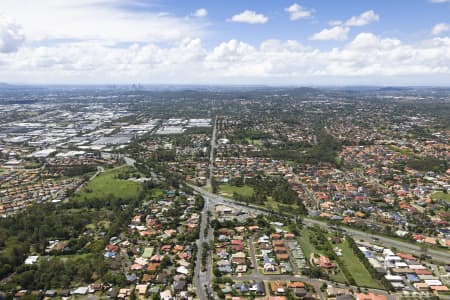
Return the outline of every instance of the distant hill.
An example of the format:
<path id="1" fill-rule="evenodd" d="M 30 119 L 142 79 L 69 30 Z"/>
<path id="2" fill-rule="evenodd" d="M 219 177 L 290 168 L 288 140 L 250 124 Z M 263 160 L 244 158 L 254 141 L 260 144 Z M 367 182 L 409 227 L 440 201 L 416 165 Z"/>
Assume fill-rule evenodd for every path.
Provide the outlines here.
<path id="1" fill-rule="evenodd" d="M 386 92 L 399 91 L 406 91 L 413 90 L 413 88 L 409 87 L 384 87 L 377 89 L 380 91 Z"/>

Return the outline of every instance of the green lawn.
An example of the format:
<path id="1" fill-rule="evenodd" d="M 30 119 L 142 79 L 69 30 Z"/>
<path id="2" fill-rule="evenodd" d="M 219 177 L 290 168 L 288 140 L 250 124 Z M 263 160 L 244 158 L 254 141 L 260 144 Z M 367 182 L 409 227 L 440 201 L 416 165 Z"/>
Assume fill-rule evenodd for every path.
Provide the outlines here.
<path id="1" fill-rule="evenodd" d="M 60 255 L 54 258 L 56 259 L 60 259 L 64 261 L 73 260 L 81 260 L 89 258 L 91 258 L 96 254 L 90 253 L 76 253 L 78 254 Z"/>
<path id="2" fill-rule="evenodd" d="M 151 192 L 152 194 L 152 198 L 158 199 L 165 196 L 165 191 L 162 191 L 164 190 L 158 188 L 154 188 L 154 190 L 153 188 Z"/>
<path id="3" fill-rule="evenodd" d="M 251 138 L 246 138 L 247 143 L 250 145 L 262 145 L 262 144 L 261 140 L 255 139 L 256 140 L 249 139 Z"/>
<path id="4" fill-rule="evenodd" d="M 271 197 L 269 196 L 266 201 L 264 206 L 268 209 L 271 210 L 278 212 L 285 213 L 285 214 L 298 215 L 296 211 L 297 208 L 298 210 L 298 205 L 294 204 L 290 205 L 291 204 L 284 204 L 276 201 Z M 285 209 L 289 209 L 288 211 Z"/>
<path id="5" fill-rule="evenodd" d="M 311 255 L 311 253 L 315 253 L 318 254 L 322 252 L 315 249 L 314 245 L 310 243 L 310 232 L 307 228 L 303 228 L 301 231 L 301 235 L 298 239 L 299 244 L 301 247 L 307 260 L 310 261 Z M 330 277 L 333 281 L 343 283 L 347 283 L 347 281 L 344 275 L 340 269 L 336 268 L 333 273 L 333 271 L 329 271 Z"/>
<path id="6" fill-rule="evenodd" d="M 407 149 L 405 149 L 397 147 L 390 145 L 388 145 L 387 148 L 393 151 L 395 151 L 407 156 L 413 158 L 416 156 L 411 150 Z"/>
<path id="7" fill-rule="evenodd" d="M 273 211 L 278 211 L 278 202 L 274 200 L 273 199 L 270 195 L 267 199 L 267 201 L 265 203 L 265 207 L 268 209 L 275 210 Z"/>
<path id="8" fill-rule="evenodd" d="M 270 195 L 264 204 L 251 204 L 258 207 L 265 208 L 272 210 L 276 212 L 281 212 L 287 214 L 294 215 L 298 215 L 297 210 L 299 205 L 295 204 L 289 205 L 290 204 L 285 204 L 275 201 Z M 249 197 L 253 195 L 254 191 L 253 187 L 245 185 L 241 187 L 237 187 L 229 184 L 219 184 L 219 190 L 217 194 L 233 199 L 233 194 L 236 193 L 243 196 Z M 206 191 L 213 192 L 208 186 L 203 187 Z"/>
<path id="9" fill-rule="evenodd" d="M 229 197 L 232 197 L 234 193 L 241 194 L 239 195 L 246 196 L 252 196 L 253 194 L 253 188 L 249 186 L 243 185 L 245 186 L 239 187 L 234 186 L 227 184 L 223 184 L 219 186 L 219 194 Z"/>
<path id="10" fill-rule="evenodd" d="M 447 194 L 443 192 L 437 192 L 431 195 L 432 199 L 437 200 L 443 199 L 444 200 L 448 202 L 450 202 L 450 194 L 447 193 Z"/>
<path id="11" fill-rule="evenodd" d="M 103 221 L 100 221 L 96 224 L 93 223 L 86 225 L 86 228 L 90 230 L 95 230 L 99 227 L 101 227 L 105 229 L 105 230 L 109 229 L 111 222 L 106 220 L 101 220 Z"/>
<path id="12" fill-rule="evenodd" d="M 315 251 L 313 246 L 309 241 L 309 229 L 308 231 L 305 227 L 301 230 L 301 234 L 298 240 L 299 243 L 304 253 L 306 259 L 309 260 L 310 258 L 311 253 Z"/>
<path id="13" fill-rule="evenodd" d="M 337 268 L 335 274 L 330 274 L 330 277 L 333 281 L 341 283 L 347 283 L 346 277 L 345 276 L 339 268 Z"/>
<path id="14" fill-rule="evenodd" d="M 352 250 L 349 246 L 347 241 L 344 241 L 343 243 L 335 245 L 342 250 L 342 254 L 341 259 L 355 280 L 358 286 L 381 289 L 383 288 L 378 282 L 373 279 L 368 271 L 358 258 L 354 254 Z"/>
<path id="15" fill-rule="evenodd" d="M 24 164 L 24 168 L 29 169 L 36 169 L 41 167 L 43 165 L 37 162 L 27 162 Z"/>
<path id="16" fill-rule="evenodd" d="M 94 179 L 85 186 L 79 193 L 74 196 L 75 199 L 85 197 L 89 199 L 109 197 L 110 194 L 117 198 L 128 199 L 132 199 L 137 197 L 142 188 L 140 184 L 129 180 L 122 180 L 117 178 L 118 174 L 120 174 L 132 170 L 131 168 L 127 167 L 114 168 L 116 169 L 109 170 L 101 174 Z"/>

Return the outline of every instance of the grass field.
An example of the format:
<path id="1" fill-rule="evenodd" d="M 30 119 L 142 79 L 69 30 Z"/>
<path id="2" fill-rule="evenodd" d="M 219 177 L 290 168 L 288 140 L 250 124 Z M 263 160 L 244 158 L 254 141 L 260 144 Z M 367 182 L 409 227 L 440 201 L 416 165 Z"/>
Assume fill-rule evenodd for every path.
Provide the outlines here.
<path id="1" fill-rule="evenodd" d="M 24 168 L 29 169 L 36 169 L 41 167 L 42 165 L 42 164 L 35 162 L 27 162 L 24 164 Z"/>
<path id="2" fill-rule="evenodd" d="M 223 195 L 227 197 L 232 197 L 234 193 L 241 194 L 239 195 L 246 196 L 252 196 L 253 194 L 253 188 L 249 186 L 246 186 L 238 187 L 227 184 L 223 184 L 219 186 L 219 194 Z"/>
<path id="3" fill-rule="evenodd" d="M 290 205 L 281 203 L 276 201 L 270 196 L 269 196 L 264 204 L 251 204 L 253 205 L 275 211 L 276 212 L 281 212 L 287 214 L 294 215 L 298 215 L 297 210 L 299 207 L 295 204 Z M 217 194 L 233 199 L 233 194 L 236 193 L 243 196 L 249 197 L 253 195 L 254 189 L 250 186 L 245 185 L 241 187 L 237 187 L 229 184 L 219 184 L 219 190 Z M 205 185 L 204 189 L 209 192 L 212 192 L 211 188 Z"/>
<path id="4" fill-rule="evenodd" d="M 339 268 L 335 274 L 330 274 L 330 277 L 333 281 L 341 283 L 347 283 L 345 276 Z"/>
<path id="5" fill-rule="evenodd" d="M 91 224 L 86 225 L 86 228 L 90 230 L 95 230 L 98 228 L 96 227 L 101 227 L 105 230 L 109 229 L 111 222 L 106 220 L 101 220 L 103 221 L 100 221 L 96 224 L 91 223 Z"/>
<path id="6" fill-rule="evenodd" d="M 262 145 L 262 144 L 261 140 L 256 140 L 258 139 L 254 140 L 250 139 L 251 138 L 246 138 L 247 143 L 250 145 Z"/>
<path id="7" fill-rule="evenodd" d="M 322 252 L 318 251 L 310 241 L 310 231 L 306 228 L 301 229 L 301 234 L 298 240 L 299 244 L 304 252 L 305 257 L 309 262 L 311 255 L 311 253 L 315 253 L 318 254 Z M 336 272 L 331 272 L 329 273 L 330 277 L 333 281 L 343 283 L 347 283 L 347 281 L 344 275 L 341 270 L 338 268 L 334 271 Z"/>
<path id="8" fill-rule="evenodd" d="M 75 199 L 80 198 L 85 198 L 89 199 L 109 197 L 110 194 L 117 198 L 128 199 L 132 199 L 136 198 L 142 189 L 140 184 L 129 180 L 123 180 L 116 178 L 118 174 L 125 172 L 130 171 L 130 167 L 119 167 L 102 173 L 90 182 L 79 193 L 74 196 Z"/>
<path id="9" fill-rule="evenodd" d="M 347 240 L 342 243 L 337 245 L 338 248 L 342 249 L 342 254 L 341 259 L 355 280 L 358 286 L 373 288 L 377 288 L 381 289 L 383 288 L 377 281 L 373 280 L 370 274 L 366 268 L 361 262 L 354 254 L 352 250 L 349 246 Z"/>
<path id="10" fill-rule="evenodd" d="M 313 247 L 309 241 L 309 236 L 310 238 L 309 232 L 310 231 L 305 228 L 304 227 L 301 231 L 301 235 L 298 241 L 304 253 L 306 259 L 309 260 L 311 253 L 315 251 Z"/>
<path id="11" fill-rule="evenodd" d="M 447 194 L 443 192 L 437 192 L 431 195 L 432 199 L 437 200 L 442 199 L 448 202 L 450 202 L 450 194 Z"/>
<path id="12" fill-rule="evenodd" d="M 272 197 L 268 197 L 267 201 L 266 201 L 264 206 L 268 209 L 271 210 L 287 214 L 296 215 L 298 215 L 295 210 L 298 209 L 298 205 L 294 204 L 290 205 L 289 204 L 285 204 L 275 201 Z M 286 209 L 293 209 L 287 211 Z M 280 207 L 281 205 L 281 209 Z"/>
<path id="13" fill-rule="evenodd" d="M 160 198 L 165 196 L 165 192 L 162 190 L 158 188 L 154 188 L 153 190 L 152 188 L 151 194 L 152 192 L 152 197 L 156 199 Z"/>
<path id="14" fill-rule="evenodd" d="M 407 149 L 405 149 L 389 145 L 387 146 L 390 150 L 395 151 L 401 153 L 401 154 L 406 155 L 411 158 L 417 157 L 416 156 L 411 150 Z"/>

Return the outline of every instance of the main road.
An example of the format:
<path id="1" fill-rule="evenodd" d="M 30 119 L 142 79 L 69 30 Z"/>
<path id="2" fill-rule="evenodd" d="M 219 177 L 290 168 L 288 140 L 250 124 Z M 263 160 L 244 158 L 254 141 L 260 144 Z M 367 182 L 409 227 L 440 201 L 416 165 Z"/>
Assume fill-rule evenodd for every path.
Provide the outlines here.
<path id="1" fill-rule="evenodd" d="M 339 227 L 344 231 L 355 239 L 382 245 L 386 247 L 395 248 L 400 251 L 407 252 L 415 255 L 420 256 L 422 252 L 421 246 L 389 237 L 369 233 L 355 229 L 346 227 Z M 217 204 L 225 204 L 236 209 L 249 213 L 270 215 L 268 214 L 276 214 L 262 208 L 254 206 L 247 206 L 243 203 L 211 193 L 199 187 L 191 185 L 192 188 L 203 195 L 209 198 L 212 203 Z M 447 264 L 450 260 L 450 251 L 433 249 L 429 248 L 427 252 L 433 260 Z M 329 228 L 330 225 L 327 222 L 306 217 L 305 216 L 302 220 L 305 225 L 317 225 Z"/>
<path id="2" fill-rule="evenodd" d="M 209 245 L 209 241 L 213 240 L 213 232 L 211 227 L 208 223 L 208 218 L 209 212 L 212 212 L 214 205 L 207 196 L 204 196 L 205 203 L 201 215 L 201 221 L 199 234 L 199 238 L 196 243 L 197 247 L 196 263 L 194 273 L 194 281 L 197 291 L 197 295 L 200 300 L 207 300 L 210 298 L 209 295 L 213 295 L 212 282 L 212 269 L 211 262 L 210 253 L 206 253 L 206 260 L 205 271 L 202 270 L 203 244 L 206 243 Z"/>
<path id="3" fill-rule="evenodd" d="M 197 241 L 197 255 L 194 279 L 195 285 L 197 289 L 197 295 L 200 300 L 205 300 L 209 299 L 210 295 L 213 295 L 212 284 L 212 270 L 210 253 L 206 253 L 206 262 L 205 271 L 202 270 L 203 245 L 206 242 L 209 246 L 209 241 L 213 240 L 213 234 L 212 229 L 208 223 L 208 214 L 214 206 L 214 204 L 208 195 L 203 195 L 205 201 L 202 213 L 201 223 L 199 235 L 199 239 Z M 217 123 L 217 115 L 214 120 L 213 129 L 210 147 L 209 178 L 208 176 L 207 186 L 211 186 L 212 176 L 213 178 L 214 162 L 214 156 L 216 145 Z"/>
<path id="4" fill-rule="evenodd" d="M 95 174 L 94 174 L 85 182 L 76 188 L 75 193 L 76 193 L 80 192 L 82 188 L 86 186 L 90 181 L 94 180 L 97 176 L 105 171 L 103 167 L 101 166 L 97 166 L 97 170 Z"/>
<path id="5" fill-rule="evenodd" d="M 217 115 L 214 120 L 213 130 L 211 139 L 210 148 L 211 146 L 210 153 L 209 172 L 209 176 L 207 182 L 207 186 L 211 187 L 211 184 L 212 178 L 214 174 L 214 158 L 216 146 L 217 125 Z"/>

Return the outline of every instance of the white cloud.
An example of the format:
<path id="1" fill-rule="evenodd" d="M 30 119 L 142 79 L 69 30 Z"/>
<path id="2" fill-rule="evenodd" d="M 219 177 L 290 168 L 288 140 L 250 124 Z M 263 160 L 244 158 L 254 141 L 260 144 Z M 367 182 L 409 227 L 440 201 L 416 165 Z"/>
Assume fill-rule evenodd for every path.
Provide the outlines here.
<path id="1" fill-rule="evenodd" d="M 246 10 L 242 12 L 233 16 L 229 21 L 236 22 L 252 24 L 260 24 L 267 23 L 268 21 L 268 17 L 264 16 L 263 14 L 259 14 L 254 11 L 248 10 Z"/>
<path id="2" fill-rule="evenodd" d="M 329 29 L 324 29 L 321 31 L 315 34 L 310 38 L 313 40 L 318 40 L 322 41 L 333 40 L 342 41 L 347 39 L 348 37 L 349 28 L 347 27 L 340 26 L 336 26 Z"/>
<path id="3" fill-rule="evenodd" d="M 152 9 L 131 10 L 126 8 L 135 5 L 151 5 L 140 0 L 43 0 L 36 1 L 19 0 L 0 0 L 0 12 L 7 12 L 8 16 L 15 19 L 22 27 L 25 35 L 29 41 L 39 41 L 53 39 L 86 40 L 100 40 L 112 43 L 127 42 L 173 41 L 182 39 L 187 36 L 202 36 L 205 27 L 197 20 L 174 16 L 167 13 Z"/>
<path id="4" fill-rule="evenodd" d="M 340 41 L 347 40 L 349 31 L 351 27 L 358 26 L 364 26 L 374 22 L 378 21 L 380 17 L 373 10 L 369 10 L 360 14 L 359 16 L 354 16 L 347 20 L 345 23 L 341 21 L 337 20 L 330 21 L 329 24 L 333 28 L 327 28 L 315 34 L 310 38 L 313 40 L 320 40 L 324 41 L 329 40 L 335 40 Z"/>
<path id="5" fill-rule="evenodd" d="M 206 17 L 208 15 L 208 11 L 206 9 L 202 8 L 198 9 L 193 13 L 193 16 L 198 17 Z"/>
<path id="6" fill-rule="evenodd" d="M 343 24 L 343 22 L 339 20 L 332 20 L 328 22 L 329 25 L 334 27 L 335 26 L 339 26 Z"/>
<path id="7" fill-rule="evenodd" d="M 360 14 L 359 16 L 354 16 L 347 20 L 346 23 L 347 26 L 364 26 L 374 22 L 379 21 L 380 17 L 373 10 L 369 10 Z"/>
<path id="8" fill-rule="evenodd" d="M 296 3 L 295 3 L 290 6 L 286 8 L 284 10 L 290 14 L 290 20 L 294 20 L 293 21 L 311 17 L 313 13 L 313 11 L 305 9 L 305 8 Z"/>
<path id="9" fill-rule="evenodd" d="M 435 3 L 446 3 L 450 2 L 450 0 L 430 0 L 430 2 Z"/>
<path id="10" fill-rule="evenodd" d="M 0 16 L 0 52 L 6 53 L 13 52 L 17 51 L 20 46 L 24 43 L 25 37 L 22 28 L 17 24 L 13 21 L 1 15 Z"/>
<path id="11" fill-rule="evenodd" d="M 265 51 L 266 52 L 278 53 L 278 54 L 287 52 L 304 50 L 307 48 L 301 44 L 297 41 L 293 40 L 281 41 L 283 40 L 274 39 L 270 39 L 262 42 L 260 46 L 261 50 Z"/>
<path id="12" fill-rule="evenodd" d="M 439 35 L 444 32 L 450 31 L 450 24 L 446 23 L 441 23 L 437 24 L 433 27 L 432 32 L 433 35 Z"/>
<path id="13" fill-rule="evenodd" d="M 360 33 L 355 38 L 339 47 L 323 50 L 304 45 L 292 40 L 267 40 L 258 45 L 254 45 L 234 39 L 219 43 L 211 49 L 206 48 L 199 39 L 184 39 L 178 42 L 160 44 L 156 43 L 134 44 L 125 48 L 113 47 L 100 41 L 75 42 L 41 46 L 34 48 L 26 44 L 15 52 L 7 53 L 0 53 L 0 81 L 30 83 L 196 83 L 251 84 L 259 83 L 274 84 L 391 84 L 447 85 L 450 80 L 450 38 L 438 37 L 414 43 L 405 43 L 398 39 L 381 37 L 371 33 Z"/>

